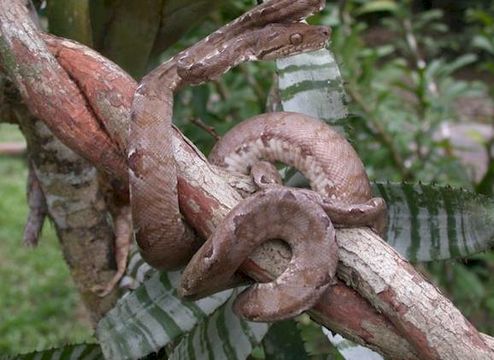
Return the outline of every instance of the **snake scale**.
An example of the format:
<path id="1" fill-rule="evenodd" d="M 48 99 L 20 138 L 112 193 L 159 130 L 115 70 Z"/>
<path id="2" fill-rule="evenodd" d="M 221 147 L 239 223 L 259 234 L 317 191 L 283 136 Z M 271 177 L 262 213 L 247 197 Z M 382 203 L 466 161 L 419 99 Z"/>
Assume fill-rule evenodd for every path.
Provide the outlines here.
<path id="1" fill-rule="evenodd" d="M 272 283 L 255 285 L 239 297 L 235 304 L 236 311 L 250 320 L 272 321 L 294 316 L 314 305 L 334 277 L 337 261 L 337 248 L 332 220 L 340 224 L 380 226 L 378 219 L 382 214 L 383 203 L 371 198 L 369 183 L 362 164 L 350 145 L 344 140 L 326 126 L 302 116 L 284 113 L 274 113 L 260 116 L 239 126 L 250 126 L 249 131 L 233 131 L 215 149 L 234 147 L 234 151 L 220 160 L 220 149 L 213 153 L 212 158 L 217 164 L 229 167 L 238 159 L 242 166 L 232 170 L 259 172 L 259 193 L 242 201 L 225 219 L 192 259 L 184 272 L 181 292 L 187 296 L 202 296 L 230 283 L 235 271 L 258 244 L 279 237 L 289 244 L 292 251 L 292 262 L 282 275 Z M 128 156 L 131 203 L 134 232 L 143 258 L 155 268 L 168 270 L 183 267 L 201 245 L 192 230 L 183 222 L 178 205 L 176 172 L 172 146 L 173 95 L 180 88 L 216 79 L 229 69 L 247 60 L 272 59 L 321 48 L 327 40 L 330 31 L 325 27 L 308 25 L 297 22 L 323 6 L 325 1 L 297 1 L 283 9 L 276 8 L 276 1 L 265 2 L 159 67 L 144 78 L 134 96 L 128 146 Z M 282 161 L 298 168 L 309 178 L 316 192 L 281 187 L 276 179 L 263 183 L 262 179 L 276 173 L 272 166 L 260 160 Z M 287 133 L 298 133 L 298 139 L 283 138 Z M 239 132 L 253 137 L 240 139 Z M 278 149 L 272 157 L 268 150 Z M 247 150 L 253 149 L 255 156 Z"/>

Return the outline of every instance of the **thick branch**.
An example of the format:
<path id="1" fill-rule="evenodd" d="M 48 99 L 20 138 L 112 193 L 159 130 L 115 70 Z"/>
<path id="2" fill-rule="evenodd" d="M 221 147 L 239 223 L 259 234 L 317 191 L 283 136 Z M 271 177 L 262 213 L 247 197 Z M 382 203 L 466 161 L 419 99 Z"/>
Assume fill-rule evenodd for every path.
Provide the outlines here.
<path id="1" fill-rule="evenodd" d="M 105 133 L 101 131 L 100 125 L 86 104 L 84 96 L 47 49 L 29 15 L 27 8 L 20 3 L 9 0 L 0 0 L 0 61 L 3 67 L 20 91 L 23 98 L 28 99 L 27 104 L 32 113 L 44 121 L 54 134 L 77 153 L 99 167 L 125 181 L 126 166 L 116 146 Z"/>
<path id="2" fill-rule="evenodd" d="M 177 131 L 176 136 L 177 148 L 177 159 L 182 159 L 180 169 L 190 168 L 188 178 L 182 176 L 179 180 L 181 199 L 184 213 L 188 214 L 189 221 L 205 235 L 210 233 L 223 216 L 242 198 L 236 190 L 246 194 L 255 190 L 248 178 L 230 176 L 220 169 L 211 169 L 200 152 Z M 78 84 L 84 91 L 96 114 L 105 117 L 107 122 L 114 122 L 118 133 L 118 126 L 125 127 L 128 122 L 128 113 L 136 83 L 122 71 L 90 49 L 66 40 L 46 37 L 52 51 L 71 77 L 79 79 Z M 417 358 L 412 347 L 397 332 L 392 324 L 373 310 L 366 301 L 354 291 L 341 284 L 331 294 L 331 307 L 323 302 L 313 314 L 319 321 L 335 331 L 378 350 L 390 358 Z M 247 264 L 246 271 L 259 280 L 264 276 L 271 276 L 267 270 L 269 265 L 280 263 L 269 258 L 270 248 L 259 251 L 267 259 L 259 261 L 264 267 L 257 266 L 254 262 Z M 205 180 L 210 184 L 206 188 L 223 189 L 224 193 L 218 192 L 211 200 L 212 193 L 203 194 L 201 188 Z M 229 179 L 229 184 L 233 185 L 236 191 L 225 182 L 225 178 Z M 96 79 L 110 79 L 112 80 L 95 82 Z M 347 315 L 354 313 L 361 315 L 357 317 Z M 274 249 L 276 253 L 284 249 Z"/>

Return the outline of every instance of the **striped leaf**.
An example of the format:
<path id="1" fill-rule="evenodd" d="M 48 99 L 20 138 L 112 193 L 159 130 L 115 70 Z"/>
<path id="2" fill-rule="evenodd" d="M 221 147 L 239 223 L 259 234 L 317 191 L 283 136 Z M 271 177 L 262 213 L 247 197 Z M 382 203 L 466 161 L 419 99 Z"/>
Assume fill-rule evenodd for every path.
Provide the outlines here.
<path id="1" fill-rule="evenodd" d="M 142 261 L 138 252 L 134 252 L 129 261 L 127 283 L 136 286 L 143 282 L 136 290 L 123 296 L 116 305 L 98 324 L 96 334 L 106 358 L 113 359 L 135 359 L 157 351 L 174 340 L 190 331 L 199 323 L 210 315 L 230 298 L 232 291 L 228 290 L 194 302 L 180 299 L 176 290 L 181 276 L 180 272 L 159 272 L 151 268 Z"/>
<path id="2" fill-rule="evenodd" d="M 384 198 L 389 206 L 387 241 L 391 245 L 410 261 L 427 261 L 467 256 L 494 247 L 493 199 L 464 191 L 443 187 L 401 184 L 375 184 L 375 194 Z M 281 110 L 299 112 L 319 118 L 342 129 L 347 113 L 344 101 L 345 97 L 340 72 L 332 54 L 328 50 L 324 49 L 319 51 L 277 60 L 279 79 L 278 84 Z M 289 169 L 287 185 L 294 186 L 304 186 L 306 181 L 300 174 L 290 175 L 294 172 Z"/>
<path id="3" fill-rule="evenodd" d="M 209 317 L 202 319 L 198 325 L 181 340 L 169 358 L 171 360 L 243 360 L 250 354 L 255 346 L 258 345 L 268 330 L 268 325 L 263 323 L 257 323 L 245 321 L 236 316 L 232 310 L 232 305 L 234 297 L 233 295 L 228 302 L 222 306 Z M 235 291 L 236 296 L 239 291 Z"/>
<path id="4" fill-rule="evenodd" d="M 64 347 L 52 349 L 44 351 L 33 352 L 25 354 L 2 357 L 0 355 L 0 360 L 97 360 L 102 359 L 103 355 L 100 346 L 96 344 L 79 344 L 77 345 L 69 345 Z"/>
<path id="5" fill-rule="evenodd" d="M 324 48 L 319 50 L 276 60 L 276 67 L 278 76 L 276 98 L 272 92 L 270 102 L 276 106 L 272 110 L 302 113 L 324 121 L 338 130 L 342 134 L 347 135 L 345 126 L 348 114 L 346 103 L 346 96 L 340 71 L 334 56 L 329 49 Z M 296 181 L 301 175 L 292 167 L 283 169 L 289 182 Z"/>
<path id="6" fill-rule="evenodd" d="M 494 247 L 494 198 L 459 189 L 432 185 L 397 183 L 373 183 L 373 191 L 375 196 L 384 198 L 388 208 L 388 226 L 385 240 L 403 256 L 412 262 L 424 262 L 469 256 Z M 309 187 L 308 180 L 297 174 L 286 183 L 290 186 Z"/>
<path id="7" fill-rule="evenodd" d="M 374 188 L 375 195 L 384 198 L 388 206 L 388 221 L 387 242 L 405 257 L 411 261 L 427 261 L 459 257 L 463 257 L 489 249 L 494 246 L 494 198 L 480 195 L 460 189 L 419 184 L 390 184 L 375 183 Z"/>
<path id="8" fill-rule="evenodd" d="M 345 93 L 340 72 L 334 57 L 328 49 L 323 49 L 313 52 L 305 53 L 281 59 L 276 60 L 276 64 L 278 76 L 278 83 L 279 97 L 281 101 L 281 110 L 303 113 L 323 120 L 343 132 L 343 125 L 348 113 L 345 101 Z"/>

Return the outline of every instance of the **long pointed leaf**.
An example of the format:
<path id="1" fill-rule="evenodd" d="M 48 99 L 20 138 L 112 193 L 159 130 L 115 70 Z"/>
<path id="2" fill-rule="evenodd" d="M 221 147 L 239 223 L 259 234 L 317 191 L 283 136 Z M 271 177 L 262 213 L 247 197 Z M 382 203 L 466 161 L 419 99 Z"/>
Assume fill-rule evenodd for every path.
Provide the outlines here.
<path id="1" fill-rule="evenodd" d="M 115 359 L 135 359 L 157 351 L 171 341 L 193 329 L 200 321 L 211 314 L 219 307 L 226 302 L 233 292 L 228 290 L 200 300 L 195 302 L 187 301 L 179 298 L 176 290 L 180 277 L 180 272 L 161 273 L 152 269 L 141 260 L 137 252 L 131 258 L 129 262 L 129 270 L 132 276 L 144 282 L 139 288 L 123 297 L 117 304 L 98 324 L 96 334 L 106 358 Z"/>
<path id="2" fill-rule="evenodd" d="M 227 360 L 242 360 L 248 357 L 256 345 L 258 345 L 268 330 L 269 324 L 249 322 L 241 319 L 233 313 L 232 308 L 233 299 L 236 297 L 232 296 L 228 302 L 215 311 L 213 315 L 204 319 L 186 336 L 179 343 L 169 358 L 171 360 L 200 360 L 204 359 Z M 234 295 L 238 294 L 237 290 Z"/>
<path id="3" fill-rule="evenodd" d="M 388 226 L 385 240 L 398 251 L 404 257 L 413 262 L 423 262 L 469 256 L 494 247 L 494 198 L 459 189 L 432 185 L 397 183 L 372 183 L 374 195 L 385 199 L 388 209 Z M 308 187 L 308 180 L 297 174 L 287 184 L 291 186 Z"/>
<path id="4" fill-rule="evenodd" d="M 384 198 L 388 206 L 388 221 L 387 242 L 410 261 L 426 261 L 468 256 L 492 248 L 494 244 L 494 198 L 480 195 L 460 189 L 430 185 L 392 184 L 376 183 L 374 187 L 375 194 Z"/>
<path id="5" fill-rule="evenodd" d="M 291 111 L 303 113 L 325 121 L 343 131 L 342 125 L 348 114 L 345 102 L 345 94 L 340 72 L 334 57 L 328 49 L 322 49 L 317 51 L 302 54 L 282 59 L 276 61 L 278 76 L 278 87 L 283 111 Z"/>

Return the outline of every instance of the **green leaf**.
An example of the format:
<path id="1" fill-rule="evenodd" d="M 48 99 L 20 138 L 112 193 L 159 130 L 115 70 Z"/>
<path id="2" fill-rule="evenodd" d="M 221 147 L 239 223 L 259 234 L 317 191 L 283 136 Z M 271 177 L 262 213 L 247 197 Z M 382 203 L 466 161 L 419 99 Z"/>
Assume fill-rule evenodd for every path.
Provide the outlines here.
<path id="1" fill-rule="evenodd" d="M 278 322 L 272 325 L 263 340 L 264 351 L 267 359 L 272 360 L 300 360 L 309 359 L 309 356 L 306 351 L 304 345 L 301 332 L 295 320 L 287 320 Z"/>
<path id="2" fill-rule="evenodd" d="M 284 58 L 276 61 L 278 76 L 278 87 L 283 111 L 291 111 L 303 113 L 321 119 L 343 131 L 342 125 L 347 116 L 348 112 L 345 102 L 345 93 L 340 71 L 333 55 L 328 49 L 322 49 L 317 51 Z"/>
<path id="3" fill-rule="evenodd" d="M 214 312 L 212 316 L 202 319 L 196 327 L 183 338 L 168 359 L 173 360 L 200 360 L 204 359 L 227 360 L 234 360 L 247 358 L 257 344 L 258 345 L 268 330 L 269 325 L 262 323 L 256 323 L 243 320 L 233 313 L 232 308 L 232 304 L 235 296 L 232 296 L 229 301 Z M 240 292 L 236 290 L 235 295 Z"/>
<path id="4" fill-rule="evenodd" d="M 51 0 L 47 2 L 49 26 L 49 31 L 56 35 L 72 39 L 89 46 L 92 46 L 92 32 L 89 5 L 89 0 Z"/>
<path id="5" fill-rule="evenodd" d="M 300 330 L 302 338 L 304 342 L 304 346 L 307 352 L 312 358 L 316 357 L 320 357 L 324 355 L 329 355 L 336 356 L 338 353 L 337 349 L 332 345 L 325 333 L 322 326 L 315 322 L 311 320 L 307 314 L 303 314 L 296 320 L 299 320 L 297 325 Z"/>
<path id="6" fill-rule="evenodd" d="M 32 360 L 36 359 L 49 360 L 97 360 L 102 359 L 103 355 L 100 346 L 96 344 L 80 344 L 76 345 L 70 345 L 58 348 L 42 351 L 33 352 L 25 354 L 8 356 L 6 357 L 0 357 L 3 360 Z"/>
<path id="7" fill-rule="evenodd" d="M 232 293 L 231 289 L 194 302 L 181 299 L 178 295 L 176 290 L 181 276 L 180 272 L 161 273 L 151 268 L 143 261 L 138 252 L 134 252 L 130 258 L 127 273 L 128 277 L 125 281 L 136 286 L 143 282 L 136 290 L 123 296 L 116 305 L 98 324 L 96 334 L 106 358 L 115 359 L 135 359 L 157 351 L 174 340 L 190 331 L 201 321 L 206 318 L 227 301 Z M 129 277 L 134 279 L 134 283 L 129 281 Z"/>
<path id="8" fill-rule="evenodd" d="M 494 55 L 494 41 L 486 36 L 482 35 L 478 35 L 474 37 L 473 41 L 473 45 L 478 48 L 486 51 L 492 55 Z"/>
<path id="9" fill-rule="evenodd" d="M 161 12 L 162 18 L 161 23 L 154 47 L 152 56 L 157 56 L 171 45 L 175 43 L 183 35 L 194 27 L 200 24 L 211 12 L 219 8 L 227 0 L 164 0 Z"/>
<path id="10" fill-rule="evenodd" d="M 375 183 L 374 188 L 375 195 L 383 197 L 388 205 L 388 227 L 386 241 L 410 261 L 427 261 L 463 257 L 487 250 L 494 246 L 494 199 L 463 190 L 431 185 L 393 184 Z"/>
<path id="11" fill-rule="evenodd" d="M 374 1 L 370 1 L 359 7 L 356 12 L 357 15 L 361 15 L 376 12 L 394 12 L 398 10 L 398 5 L 395 1 L 389 0 L 378 0 Z"/>
<path id="12" fill-rule="evenodd" d="M 157 351 L 179 337 L 184 336 L 175 348 L 171 359 L 245 359 L 252 351 L 253 347 L 259 343 L 269 328 L 266 324 L 248 322 L 240 319 L 231 311 L 231 304 L 238 291 L 228 290 L 194 302 L 184 300 L 178 297 L 176 290 L 181 274 L 177 272 L 161 273 L 152 268 L 144 262 L 135 248 L 130 257 L 127 269 L 127 275 L 123 282 L 133 288 L 138 287 L 135 291 L 124 295 L 114 308 L 99 322 L 96 333 L 106 358 L 135 359 Z"/>
<path id="13" fill-rule="evenodd" d="M 431 185 L 399 183 L 372 183 L 374 195 L 385 199 L 388 209 L 388 224 L 385 240 L 403 256 L 413 262 L 423 262 L 470 256 L 477 253 L 488 250 L 494 247 L 494 198 L 459 189 Z M 287 182 L 288 186 L 309 187 L 308 180 L 298 174 Z"/>
<path id="14" fill-rule="evenodd" d="M 99 49 L 103 55 L 114 61 L 134 77 L 138 78 L 143 75 L 147 67 L 149 56 L 153 47 L 158 31 L 161 19 L 161 14 L 162 0 L 144 0 L 142 1 L 128 1 L 112 2 L 112 9 L 107 9 L 112 15 L 107 23 L 98 30 L 104 33 L 102 42 Z M 98 13 L 93 12 L 94 16 L 102 16 L 101 11 Z M 96 34 L 96 38 L 99 38 L 101 34 Z"/>
<path id="15" fill-rule="evenodd" d="M 459 265 L 453 267 L 454 272 L 455 284 L 455 290 L 459 295 L 454 298 L 456 299 L 463 298 L 468 299 L 473 302 L 476 300 L 485 298 L 486 296 L 485 292 L 486 292 L 483 282 L 480 280 L 479 276 L 466 267 L 462 264 L 457 264 Z"/>

